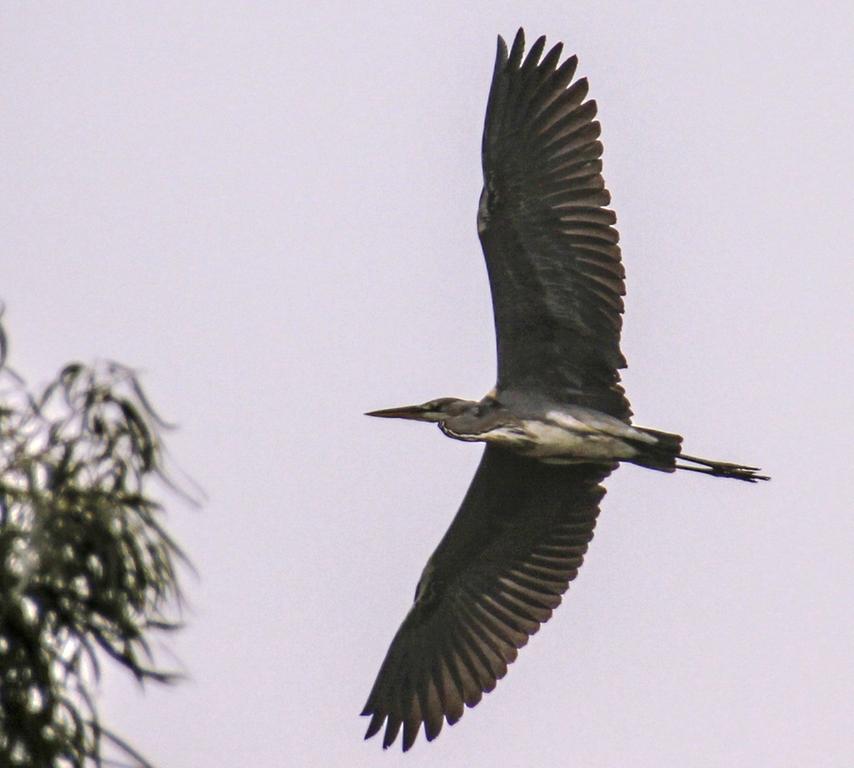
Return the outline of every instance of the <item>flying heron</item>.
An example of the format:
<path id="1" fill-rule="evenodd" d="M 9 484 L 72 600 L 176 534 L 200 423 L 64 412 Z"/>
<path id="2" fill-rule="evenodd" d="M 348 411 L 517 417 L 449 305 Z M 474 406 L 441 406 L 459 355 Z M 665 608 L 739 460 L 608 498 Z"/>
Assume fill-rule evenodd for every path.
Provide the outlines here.
<path id="1" fill-rule="evenodd" d="M 624 285 L 615 215 L 603 179 L 596 102 L 587 99 L 587 79 L 573 80 L 578 59 L 573 56 L 560 63 L 561 42 L 545 53 L 545 37 L 538 38 L 524 58 L 524 32 L 520 28 L 509 51 L 501 36 L 487 105 L 482 146 L 484 185 L 476 218 L 491 287 L 497 343 L 497 384 L 481 401 L 443 398 L 412 406 L 373 411 L 367 415 L 433 422 L 450 438 L 486 444 L 482 459 L 457 515 L 425 567 L 416 588 L 414 603 L 393 640 L 362 713 L 371 717 L 365 738 L 375 735 L 385 723 L 383 748 L 391 746 L 403 726 L 403 751 L 410 749 L 422 723 L 428 740 L 436 738 L 446 720 L 451 725 L 493 689 L 521 648 L 550 616 L 582 564 L 605 490 L 600 484 L 622 461 L 669 473 L 678 469 L 751 482 L 768 479 L 753 467 L 685 455 L 680 435 L 636 426 L 617 371 L 627 366 L 620 348 Z"/>

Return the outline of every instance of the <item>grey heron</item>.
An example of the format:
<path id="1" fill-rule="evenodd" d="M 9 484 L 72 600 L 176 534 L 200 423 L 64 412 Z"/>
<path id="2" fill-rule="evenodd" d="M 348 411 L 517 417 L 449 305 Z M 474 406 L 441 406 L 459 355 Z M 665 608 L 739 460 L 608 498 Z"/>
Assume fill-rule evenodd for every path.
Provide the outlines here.
<path id="1" fill-rule="evenodd" d="M 476 217 L 492 294 L 497 346 L 497 384 L 480 402 L 445 397 L 419 405 L 373 411 L 367 415 L 432 422 L 453 439 L 486 443 L 482 459 L 459 511 L 422 572 L 411 609 L 393 639 L 362 713 L 371 718 L 365 738 L 375 735 L 385 725 L 383 748 L 390 747 L 403 727 L 403 751 L 410 749 L 422 724 L 429 741 L 492 690 L 520 649 L 551 615 L 580 567 L 592 535 L 604 490 L 601 483 L 622 461 L 669 473 L 679 469 L 752 482 L 768 479 L 754 467 L 685 455 L 679 435 L 634 425 L 618 371 L 627 365 L 620 348 L 624 283 L 616 221 L 602 175 L 600 128 L 585 79 L 575 79 L 576 56 L 560 62 L 562 43 L 545 52 L 545 37 L 538 38 L 524 58 L 524 34 L 520 28 L 509 51 L 501 36 L 488 100 L 482 146 L 484 184 Z"/>

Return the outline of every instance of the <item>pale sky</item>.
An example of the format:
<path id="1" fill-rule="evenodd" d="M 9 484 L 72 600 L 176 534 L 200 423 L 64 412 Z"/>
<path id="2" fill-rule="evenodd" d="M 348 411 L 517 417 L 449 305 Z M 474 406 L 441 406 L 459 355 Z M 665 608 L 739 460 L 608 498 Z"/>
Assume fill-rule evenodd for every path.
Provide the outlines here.
<path id="1" fill-rule="evenodd" d="M 854 754 L 854 516 L 851 509 L 852 247 L 853 13 L 846 2 L 478 2 L 405 5 L 401 3 L 4 3 L 0 9 L 0 235 L 11 364 L 37 386 L 70 359 L 115 358 L 138 368 L 158 410 L 181 426 L 168 440 L 171 455 L 209 494 L 201 512 L 170 503 L 169 524 L 200 572 L 186 581 L 188 627 L 160 653 L 189 676 L 179 687 L 145 691 L 109 671 L 101 687 L 103 718 L 161 768 L 208 766 L 497 766 L 850 768 Z M 367 722 L 358 716 L 389 642 L 408 608 L 422 567 L 458 508 L 481 448 L 448 440 L 428 425 L 367 420 L 363 411 L 448 395 L 478 398 L 494 384 L 494 346 L 489 293 L 474 221 L 480 186 L 480 135 L 497 34 L 511 37 L 519 25 L 578 54 L 603 124 L 604 174 L 613 196 L 628 277 L 625 384 L 639 423 L 684 434 L 689 453 L 761 465 L 774 479 L 761 486 L 625 467 L 612 476 L 588 559 L 555 616 L 527 646 L 497 689 L 430 745 L 421 737 L 407 757 L 361 740 Z"/>

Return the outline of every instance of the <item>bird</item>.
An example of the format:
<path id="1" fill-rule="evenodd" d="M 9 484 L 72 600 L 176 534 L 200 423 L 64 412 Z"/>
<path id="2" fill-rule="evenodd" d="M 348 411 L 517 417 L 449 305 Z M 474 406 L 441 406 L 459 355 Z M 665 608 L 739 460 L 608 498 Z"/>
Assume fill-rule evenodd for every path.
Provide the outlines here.
<path id="1" fill-rule="evenodd" d="M 539 37 L 525 54 L 525 33 L 520 27 L 510 48 L 499 35 L 482 139 L 483 187 L 478 206 L 477 225 L 491 288 L 497 351 L 496 386 L 478 401 L 445 396 L 422 404 L 371 411 L 366 415 L 435 423 L 450 439 L 486 443 L 481 460 L 456 516 L 425 566 L 416 587 L 413 604 L 394 637 L 361 714 L 370 718 L 365 739 L 384 729 L 382 748 L 392 746 L 402 727 L 402 751 L 410 750 L 421 728 L 430 742 L 493 689 L 526 642 L 551 616 L 580 568 L 595 529 L 605 478 L 623 462 L 667 473 L 681 470 L 750 482 L 770 479 L 755 467 L 685 455 L 680 435 L 635 425 L 619 372 L 627 364 L 620 345 L 625 284 L 615 216 L 603 178 L 596 102 L 588 97 L 587 79 L 576 79 L 577 56 L 562 59 L 562 42 L 546 51 L 546 37 Z"/>

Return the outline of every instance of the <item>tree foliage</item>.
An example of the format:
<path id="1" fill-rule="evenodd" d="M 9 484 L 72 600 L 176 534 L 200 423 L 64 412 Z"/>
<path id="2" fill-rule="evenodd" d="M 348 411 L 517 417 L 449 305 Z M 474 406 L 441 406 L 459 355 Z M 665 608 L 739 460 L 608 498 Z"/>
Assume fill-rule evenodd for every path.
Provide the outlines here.
<path id="1" fill-rule="evenodd" d="M 92 690 L 99 674 L 99 656 L 107 655 L 140 680 L 170 681 L 172 676 L 154 668 L 149 641 L 153 632 L 177 628 L 171 617 L 181 605 L 175 564 L 184 557 L 161 523 L 162 510 L 150 490 L 165 478 L 160 433 L 165 425 L 155 415 L 133 371 L 117 363 L 67 365 L 45 389 L 34 395 L 5 363 L 5 341 L 0 327 L 0 766 L 104 766 L 104 741 L 110 741 L 139 764 L 147 763 L 128 745 L 101 723 Z"/>

